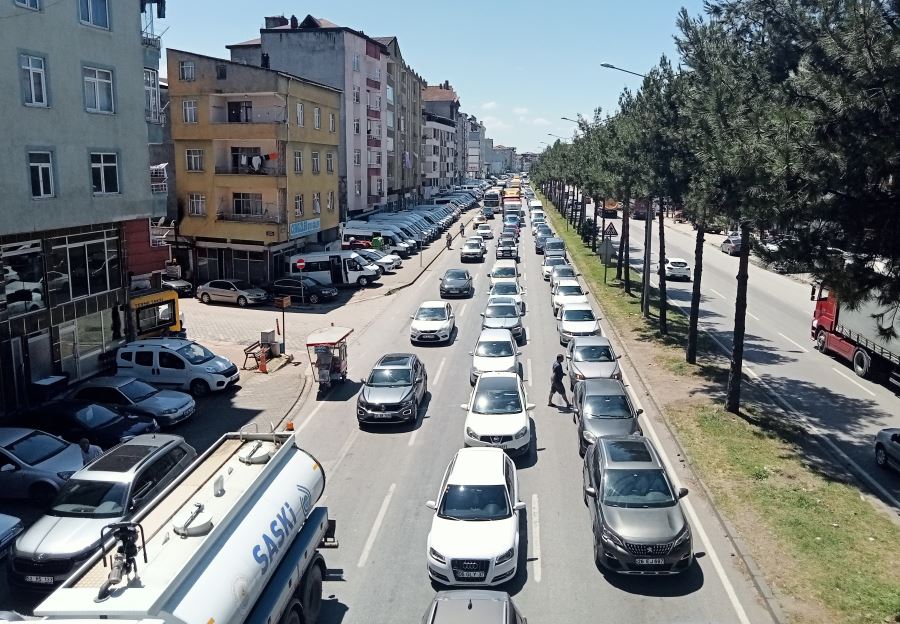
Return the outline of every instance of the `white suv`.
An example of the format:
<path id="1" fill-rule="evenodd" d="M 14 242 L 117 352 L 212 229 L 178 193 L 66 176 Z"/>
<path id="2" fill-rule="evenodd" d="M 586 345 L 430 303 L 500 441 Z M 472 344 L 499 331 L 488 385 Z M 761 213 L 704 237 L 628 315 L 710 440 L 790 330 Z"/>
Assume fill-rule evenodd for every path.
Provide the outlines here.
<path id="1" fill-rule="evenodd" d="M 425 504 L 435 511 L 427 541 L 427 566 L 429 575 L 434 581 L 446 585 L 474 585 L 489 586 L 501 584 L 513 578 L 517 572 L 519 540 L 519 513 L 526 505 L 518 500 L 518 484 L 515 465 L 500 449 L 490 448 L 459 449 L 444 474 L 436 501 L 429 501 Z"/>
<path id="2" fill-rule="evenodd" d="M 481 374 L 475 386 L 469 403 L 460 406 L 468 412 L 464 428 L 464 446 L 490 446 L 499 448 L 515 454 L 526 454 L 531 448 L 531 430 L 529 413 L 535 406 L 526 402 L 526 397 L 520 377 L 514 372 L 486 372 Z"/>

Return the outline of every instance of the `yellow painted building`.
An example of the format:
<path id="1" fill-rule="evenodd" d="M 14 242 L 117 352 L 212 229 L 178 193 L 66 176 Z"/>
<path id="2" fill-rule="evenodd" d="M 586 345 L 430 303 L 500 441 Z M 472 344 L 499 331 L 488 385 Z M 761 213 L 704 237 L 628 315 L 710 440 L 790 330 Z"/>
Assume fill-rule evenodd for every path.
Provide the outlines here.
<path id="1" fill-rule="evenodd" d="M 177 50 L 167 50 L 170 105 L 168 112 L 174 146 L 177 196 L 181 216 L 177 243 L 191 246 L 192 278 L 197 284 L 220 278 L 244 279 L 259 285 L 283 275 L 285 259 L 314 245 L 339 240 L 339 164 L 341 91 L 281 72 Z"/>

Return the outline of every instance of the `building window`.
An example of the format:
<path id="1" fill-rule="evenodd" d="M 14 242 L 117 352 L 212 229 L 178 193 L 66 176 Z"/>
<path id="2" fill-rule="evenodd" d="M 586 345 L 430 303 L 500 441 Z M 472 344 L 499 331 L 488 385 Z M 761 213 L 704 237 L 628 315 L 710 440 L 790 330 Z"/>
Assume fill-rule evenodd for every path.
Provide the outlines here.
<path id="1" fill-rule="evenodd" d="M 355 52 L 352 58 L 352 67 L 353 71 L 360 71 L 360 54 Z"/>
<path id="2" fill-rule="evenodd" d="M 49 152 L 28 152 L 31 188 L 31 194 L 33 198 L 45 198 L 54 197 L 52 163 L 52 154 Z"/>
<path id="3" fill-rule="evenodd" d="M 198 123 L 197 106 L 197 100 L 184 100 L 182 103 L 184 123 Z"/>
<path id="4" fill-rule="evenodd" d="M 386 95 L 388 104 L 394 104 L 394 90 L 392 86 L 387 84 L 386 89 Z"/>
<path id="5" fill-rule="evenodd" d="M 378 195 L 383 195 L 384 187 L 384 182 L 383 178 L 378 177 L 377 180 L 376 184 L 377 192 Z"/>
<path id="6" fill-rule="evenodd" d="M 361 150 L 359 149 L 355 149 L 354 152 L 353 163 L 356 167 L 361 165 Z"/>
<path id="7" fill-rule="evenodd" d="M 189 214 L 195 216 L 201 216 L 206 214 L 206 198 L 204 194 L 198 193 L 190 193 L 188 199 Z"/>
<path id="8" fill-rule="evenodd" d="M 354 84 L 353 89 L 353 102 L 356 103 L 360 103 L 360 95 L 361 91 L 359 86 Z"/>
<path id="9" fill-rule="evenodd" d="M 181 61 L 179 64 L 179 76 L 180 80 L 185 81 L 193 81 L 195 78 L 195 65 L 193 61 Z"/>
<path id="10" fill-rule="evenodd" d="M 314 214 L 321 214 L 320 194 L 318 191 L 313 194 L 313 208 Z"/>
<path id="11" fill-rule="evenodd" d="M 312 174 L 320 174 L 319 152 L 312 152 L 311 163 L 312 161 Z"/>
<path id="12" fill-rule="evenodd" d="M 15 0 L 17 5 L 27 8 L 35 10 L 40 10 L 39 0 Z"/>
<path id="13" fill-rule="evenodd" d="M 326 173 L 334 173 L 334 162 L 333 153 L 328 152 L 330 153 L 326 153 Z"/>
<path id="14" fill-rule="evenodd" d="M 216 64 L 215 68 L 216 72 L 216 80 L 223 80 L 227 79 L 227 70 L 225 64 Z"/>
<path id="15" fill-rule="evenodd" d="M 375 164 L 380 166 L 382 163 L 382 154 L 380 151 L 375 153 Z"/>
<path id="16" fill-rule="evenodd" d="M 92 180 L 92 190 L 94 194 L 112 194 L 119 193 L 118 175 L 117 154 L 113 153 L 91 153 L 90 157 Z"/>
<path id="17" fill-rule="evenodd" d="M 20 55 L 25 105 L 44 107 L 48 106 L 46 86 L 45 60 L 40 57 L 28 55 Z"/>
<path id="18" fill-rule="evenodd" d="M 334 202 L 335 196 L 334 191 L 329 191 L 328 195 L 327 204 L 327 209 L 329 212 L 333 212 L 335 207 L 335 200 Z"/>
<path id="19" fill-rule="evenodd" d="M 114 113 L 113 92 L 113 75 L 111 71 L 88 67 L 83 68 L 83 77 L 86 111 L 93 112 Z"/>
<path id="20" fill-rule="evenodd" d="M 295 196 L 294 201 L 294 216 L 298 218 L 303 216 L 304 208 L 303 197 L 302 193 Z"/>
<path id="21" fill-rule="evenodd" d="M 354 185 L 355 193 L 356 196 L 361 196 L 362 192 L 362 185 L 360 180 L 356 180 Z"/>
<path id="22" fill-rule="evenodd" d="M 262 194 L 258 193 L 233 193 L 233 213 L 236 215 L 262 215 Z"/>
<path id="23" fill-rule="evenodd" d="M 304 121 L 304 103 L 296 103 L 296 123 L 298 127 L 303 127 L 305 122 Z"/>
<path id="24" fill-rule="evenodd" d="M 329 116 L 329 131 L 332 132 L 336 132 L 336 118 L 334 113 L 330 113 Z"/>
<path id="25" fill-rule="evenodd" d="M 353 126 L 354 132 L 355 135 L 359 135 L 361 131 L 361 126 L 360 119 L 355 117 Z"/>
<path id="26" fill-rule="evenodd" d="M 294 151 L 294 169 L 295 173 L 302 173 L 303 169 L 303 155 L 302 151 L 296 150 L 298 151 Z"/>
<path id="27" fill-rule="evenodd" d="M 199 171 L 203 171 L 203 163 L 204 149 L 186 149 L 186 163 L 187 171 L 191 171 L 195 172 Z"/>
<path id="28" fill-rule="evenodd" d="M 145 111 L 145 117 L 148 121 L 155 122 L 159 122 L 160 108 L 159 90 L 158 71 L 144 68 L 144 75 Z"/>
<path id="29" fill-rule="evenodd" d="M 105 29 L 109 29 L 108 0 L 79 0 L 80 14 L 80 18 L 81 22 Z"/>
<path id="30" fill-rule="evenodd" d="M 314 129 L 321 129 L 321 109 L 318 107 L 314 107 Z"/>
<path id="31" fill-rule="evenodd" d="M 1 294 L 5 289 L 5 307 L 10 318 L 38 310 L 47 309 L 47 294 L 45 290 L 44 254 L 40 240 L 35 240 L 0 246 L 0 254 L 6 276 L 5 288 L 0 290 Z M 54 270 L 53 259 L 49 259 L 47 275 L 49 282 L 45 285 L 51 288 L 62 285 L 68 290 L 66 270 L 61 274 Z"/>

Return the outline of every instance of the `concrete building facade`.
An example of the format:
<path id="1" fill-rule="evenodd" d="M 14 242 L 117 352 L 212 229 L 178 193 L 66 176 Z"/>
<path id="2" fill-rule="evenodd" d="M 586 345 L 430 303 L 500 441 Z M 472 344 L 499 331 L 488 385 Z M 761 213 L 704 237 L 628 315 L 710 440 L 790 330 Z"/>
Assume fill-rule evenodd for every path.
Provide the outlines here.
<path id="1" fill-rule="evenodd" d="M 0 107 L 4 112 L 0 127 L 0 140 L 12 164 L 0 171 L 4 210 L 0 211 L 0 379 L 0 412 L 14 411 L 42 398 L 47 384 L 78 380 L 95 374 L 109 365 L 111 352 L 125 339 L 125 273 L 127 244 L 123 222 L 159 217 L 151 194 L 148 148 L 148 121 L 153 121 L 145 87 L 158 69 L 159 38 L 142 36 L 142 11 L 165 10 L 152 2 L 97 0 L 79 3 L 33 0 L 0 4 L 0 68 Z"/>
<path id="2" fill-rule="evenodd" d="M 456 162 L 456 125 L 454 121 L 425 111 L 424 137 L 424 161 L 423 172 L 425 196 L 430 197 L 439 190 L 450 186 L 457 181 Z"/>
<path id="3" fill-rule="evenodd" d="M 339 156 L 340 208 L 341 220 L 375 210 L 384 206 L 387 200 L 387 149 L 383 118 L 386 96 L 388 55 L 385 46 L 361 32 L 309 15 L 301 21 L 294 17 L 268 17 L 258 39 L 228 46 L 233 61 L 274 69 L 340 90 L 343 94 L 340 115 L 341 143 Z"/>
<path id="4" fill-rule="evenodd" d="M 282 72 L 177 50 L 167 50 L 171 118 L 178 200 L 184 214 L 179 226 L 179 243 L 190 247 L 191 276 L 196 283 L 231 277 L 262 285 L 284 274 L 286 257 L 339 238 L 338 167 L 341 130 L 339 123 L 342 91 Z"/>
<path id="5" fill-rule="evenodd" d="M 484 178 L 487 172 L 487 168 L 485 156 L 486 150 L 486 138 L 484 125 L 474 116 L 470 116 L 469 119 L 467 143 L 467 157 L 466 172 L 468 177 L 473 178 Z"/>

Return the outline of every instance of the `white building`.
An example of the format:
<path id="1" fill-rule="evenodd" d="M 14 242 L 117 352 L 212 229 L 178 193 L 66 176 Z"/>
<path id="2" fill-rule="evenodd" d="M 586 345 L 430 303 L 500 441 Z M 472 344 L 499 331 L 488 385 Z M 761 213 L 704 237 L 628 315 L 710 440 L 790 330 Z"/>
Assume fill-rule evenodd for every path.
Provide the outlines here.
<path id="1" fill-rule="evenodd" d="M 436 193 L 439 189 L 447 187 L 457 181 L 456 160 L 456 124 L 450 119 L 426 112 L 424 113 L 423 176 L 424 195 L 429 198 Z"/>

